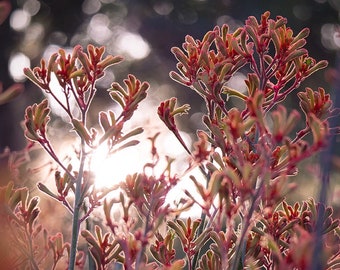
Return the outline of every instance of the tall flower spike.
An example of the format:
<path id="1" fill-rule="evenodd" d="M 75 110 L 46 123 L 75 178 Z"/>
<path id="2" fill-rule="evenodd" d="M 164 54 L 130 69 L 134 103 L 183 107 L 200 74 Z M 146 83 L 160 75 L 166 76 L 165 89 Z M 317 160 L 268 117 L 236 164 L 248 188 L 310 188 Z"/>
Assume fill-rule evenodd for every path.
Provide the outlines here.
<path id="1" fill-rule="evenodd" d="M 187 104 L 181 106 L 176 108 L 177 100 L 177 98 L 172 98 L 162 102 L 158 108 L 158 115 L 160 118 L 171 131 L 178 131 L 175 121 L 175 116 L 178 115 L 187 114 L 190 108 L 191 107 Z"/>
<path id="2" fill-rule="evenodd" d="M 36 104 L 32 106 L 27 107 L 26 111 L 25 112 L 25 134 L 26 138 L 32 141 L 36 141 L 41 143 L 45 143 L 46 137 L 47 123 L 49 122 L 50 118 L 49 116 L 50 110 L 47 99 L 46 99 L 41 102 L 42 103 Z"/>
<path id="3" fill-rule="evenodd" d="M 102 59 L 105 51 L 105 47 L 94 47 L 93 45 L 89 44 L 87 48 L 87 54 L 82 51 L 81 47 L 77 50 L 77 54 L 78 58 L 82 64 L 82 65 L 89 80 L 91 81 L 95 78 L 97 79 L 102 77 L 104 73 L 102 72 L 108 67 L 119 63 L 124 59 L 120 56 L 116 56 L 108 55 L 103 59 Z"/>
<path id="4" fill-rule="evenodd" d="M 332 105 L 332 101 L 329 94 L 326 94 L 324 89 L 320 87 L 319 86 L 318 91 L 314 91 L 310 88 L 307 87 L 305 91 L 306 92 L 302 92 L 298 93 L 298 96 L 300 100 L 300 106 L 306 116 L 310 113 L 312 113 L 316 116 L 321 119 L 327 119 L 331 114 Z"/>
<path id="5" fill-rule="evenodd" d="M 176 124 L 175 121 L 175 116 L 178 115 L 187 114 L 190 108 L 189 104 L 185 104 L 181 106 L 176 108 L 177 100 L 178 99 L 173 97 L 173 98 L 167 100 L 161 103 L 158 108 L 158 115 L 160 118 L 165 124 L 169 129 L 169 130 L 173 132 L 176 137 L 185 149 L 189 154 L 191 153 L 180 134 Z"/>
<path id="6" fill-rule="evenodd" d="M 123 80 L 126 87 L 126 91 L 119 83 L 114 82 L 111 86 L 111 89 L 109 89 L 109 93 L 112 99 L 116 102 L 122 107 L 123 111 L 119 118 L 121 118 L 125 121 L 129 120 L 132 116 L 135 111 L 138 107 L 138 105 L 142 100 L 146 98 L 147 93 L 146 93 L 150 86 L 148 82 L 142 82 L 134 76 L 130 74 L 127 79 Z"/>
<path id="7" fill-rule="evenodd" d="M 28 68 L 24 68 L 24 73 L 26 77 L 27 77 L 35 84 L 44 91 L 48 92 L 50 91 L 49 84 L 51 80 L 51 74 L 54 70 L 55 63 L 59 54 L 55 53 L 50 56 L 47 67 L 46 68 L 46 63 L 44 59 L 42 59 L 40 63 L 41 63 L 40 67 L 36 67 L 32 69 Z"/>

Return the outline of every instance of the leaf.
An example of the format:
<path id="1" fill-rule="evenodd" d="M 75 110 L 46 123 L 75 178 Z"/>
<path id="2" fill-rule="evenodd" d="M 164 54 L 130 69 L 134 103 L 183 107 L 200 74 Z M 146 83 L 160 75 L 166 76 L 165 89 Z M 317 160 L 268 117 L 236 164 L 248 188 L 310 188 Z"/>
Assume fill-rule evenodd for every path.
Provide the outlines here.
<path id="1" fill-rule="evenodd" d="M 319 62 L 315 64 L 315 65 L 308 69 L 309 70 L 305 73 L 305 77 L 307 77 L 314 73 L 315 72 L 321 69 L 323 69 L 327 67 L 328 65 L 328 61 L 324 60 L 323 60 Z"/>
<path id="2" fill-rule="evenodd" d="M 123 61 L 125 59 L 121 56 L 115 56 L 109 55 L 98 63 L 98 64 L 102 69 L 106 69 L 108 67 L 119 63 Z"/>
<path id="3" fill-rule="evenodd" d="M 231 73 L 233 69 L 234 65 L 231 63 L 226 63 L 226 65 L 225 63 L 219 73 L 219 78 L 218 80 L 222 82 L 225 80 L 226 80 L 226 75 L 228 79 L 228 76 L 231 76 Z M 226 86 L 224 86 L 224 88 L 229 88 Z"/>
<path id="4" fill-rule="evenodd" d="M 194 242 L 196 246 L 194 250 L 198 252 L 210 238 L 210 232 L 214 230 L 213 229 L 212 227 L 208 227 L 199 235 L 197 237 Z"/>
<path id="5" fill-rule="evenodd" d="M 7 202 L 8 206 L 11 208 L 12 212 L 17 206 L 22 199 L 22 194 L 21 189 L 17 189 L 13 191 L 12 191 L 7 200 Z M 25 188 L 25 192 L 28 192 L 27 188 L 26 190 Z"/>
<path id="6" fill-rule="evenodd" d="M 126 134 L 120 138 L 120 141 L 123 141 L 129 138 L 140 134 L 143 133 L 144 129 L 141 127 L 137 127 L 139 128 L 136 128 Z"/>
<path id="7" fill-rule="evenodd" d="M 307 50 L 305 49 L 300 49 L 298 50 L 294 50 L 290 53 L 289 54 L 286 58 L 285 61 L 288 62 L 292 61 L 299 58 L 300 57 L 307 54 Z"/>
<path id="8" fill-rule="evenodd" d="M 310 30 L 307 28 L 305 28 L 301 30 L 298 34 L 299 35 L 296 35 L 292 41 L 292 43 L 294 43 L 299 40 L 307 38 L 309 36 Z"/>
<path id="9" fill-rule="evenodd" d="M 101 144 L 108 139 L 116 138 L 116 139 L 120 137 L 121 135 L 121 131 L 123 127 L 123 122 L 118 122 L 116 125 L 110 126 L 111 127 L 107 130 L 106 131 L 99 140 L 99 144 Z"/>
<path id="10" fill-rule="evenodd" d="M 99 114 L 99 123 L 103 131 L 105 132 L 112 126 L 110 125 L 115 125 L 115 121 L 112 123 L 113 122 L 109 121 L 108 114 L 105 112 L 101 111 Z M 112 111 L 113 115 L 114 117 L 114 114 Z"/>
<path id="11" fill-rule="evenodd" d="M 29 140 L 42 142 L 46 139 L 45 135 L 47 127 L 47 123 L 49 122 L 50 118 L 49 116 L 50 110 L 47 99 L 44 99 L 41 103 L 32 105 L 33 106 L 28 106 L 25 111 L 25 135 Z"/>
<path id="12" fill-rule="evenodd" d="M 215 196 L 219 193 L 224 176 L 222 172 L 218 171 L 215 171 L 210 178 L 208 186 L 209 194 L 212 197 L 210 198 L 215 198 Z"/>
<path id="13" fill-rule="evenodd" d="M 328 134 L 329 130 L 328 129 L 323 122 L 319 119 L 313 114 L 309 114 L 308 121 L 308 123 L 311 129 L 313 137 L 313 140 L 314 144 L 319 145 L 321 144 L 322 146 L 325 142 L 325 139 Z"/>
<path id="14" fill-rule="evenodd" d="M 116 89 L 113 86 L 112 84 L 112 88 L 111 90 L 110 88 L 110 93 L 109 93 L 111 98 L 115 101 L 123 108 L 125 107 L 125 102 L 121 95 L 119 93 L 121 92 L 117 92 L 111 91 L 112 90 Z"/>
<path id="15" fill-rule="evenodd" d="M 38 183 L 38 185 L 37 185 L 39 189 L 40 190 L 51 197 L 57 200 L 59 200 L 59 197 L 56 195 L 51 191 L 43 184 L 42 183 Z"/>
<path id="16" fill-rule="evenodd" d="M 189 70 L 190 68 L 188 63 L 189 61 L 188 57 L 183 53 L 181 49 L 177 47 L 173 47 L 172 49 L 171 47 L 171 51 L 179 62 L 182 63 L 186 70 Z"/>
<path id="17" fill-rule="evenodd" d="M 74 129 L 79 136 L 80 138 L 84 139 L 85 142 L 89 145 L 91 145 L 92 141 L 92 139 L 89 132 L 85 126 L 84 126 L 83 122 L 73 117 L 72 122 Z"/>
<path id="18" fill-rule="evenodd" d="M 40 198 L 36 196 L 37 197 L 34 197 L 30 200 L 27 211 L 28 215 L 30 215 L 36 207 L 38 205 Z"/>
<path id="19" fill-rule="evenodd" d="M 101 248 L 98 243 L 94 237 L 91 233 L 91 232 L 87 230 L 82 230 L 84 231 L 81 231 L 82 238 L 83 236 L 87 242 L 96 250 L 100 253 L 97 254 L 101 254 Z"/>
<path id="20" fill-rule="evenodd" d="M 169 73 L 171 79 L 185 86 L 188 86 L 192 83 L 190 81 L 185 78 L 185 77 L 178 74 L 177 72 L 171 71 L 170 74 Z"/>
<path id="21" fill-rule="evenodd" d="M 175 222 L 171 220 L 170 219 L 167 223 L 168 226 L 175 231 L 176 235 L 180 238 L 182 244 L 183 243 L 187 243 L 187 240 L 184 232 L 182 228 L 178 223 L 179 222 Z"/>
<path id="22" fill-rule="evenodd" d="M 114 203 L 114 201 L 112 200 L 109 202 L 108 203 L 106 197 L 104 200 L 103 208 L 105 216 L 106 221 L 110 224 L 112 224 L 111 215 L 111 210 Z"/>

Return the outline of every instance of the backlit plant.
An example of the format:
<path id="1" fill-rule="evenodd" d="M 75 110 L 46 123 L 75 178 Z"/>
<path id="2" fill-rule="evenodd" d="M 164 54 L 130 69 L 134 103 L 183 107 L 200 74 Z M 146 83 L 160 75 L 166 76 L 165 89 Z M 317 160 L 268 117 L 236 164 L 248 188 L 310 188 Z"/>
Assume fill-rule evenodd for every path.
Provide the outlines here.
<path id="1" fill-rule="evenodd" d="M 88 119 L 89 110 L 96 93 L 96 82 L 104 75 L 107 68 L 120 62 L 121 56 L 104 56 L 104 47 L 87 46 L 87 52 L 77 45 L 69 55 L 62 48 L 46 62 L 42 59 L 40 67 L 25 70 L 26 76 L 48 95 L 54 99 L 67 114 L 70 127 L 78 138 L 77 154 L 80 165 L 66 164 L 51 142 L 48 127 L 52 112 L 47 99 L 28 107 L 25 114 L 25 135 L 30 142 L 40 144 L 60 168 L 55 173 L 55 193 L 42 183 L 37 184 L 40 190 L 65 206 L 72 217 L 72 239 L 66 239 L 60 233 L 51 237 L 38 221 L 38 197 L 28 198 L 28 188 L 14 188 L 12 183 L 0 189 L 1 213 L 8 230 L 18 231 L 10 237 L 16 238 L 19 247 L 10 259 L 20 267 L 28 264 L 31 269 L 56 268 L 61 258 L 66 256 L 69 269 L 86 268 L 85 259 L 89 261 L 89 268 L 111 269 L 118 265 L 127 269 L 311 269 L 315 239 L 319 236 L 324 244 L 318 259 L 322 269 L 332 269 L 340 265 L 339 220 L 333 218 L 333 209 L 312 199 L 291 205 L 285 199 L 286 195 L 299 185 L 293 178 L 298 172 L 298 164 L 327 146 L 330 136 L 338 132 L 339 127 L 329 127 L 329 117 L 339 117 L 329 96 L 323 88 L 298 90 L 302 82 L 313 73 L 328 66 L 325 61 L 315 61 L 304 47 L 310 30 L 304 29 L 295 36 L 283 17 L 270 18 L 270 12 L 265 12 L 259 21 L 254 17 L 249 17 L 243 26 L 230 33 L 228 25 L 216 27 L 199 40 L 186 36 L 182 48 L 171 48 L 178 62 L 176 71 L 170 73 L 171 78 L 193 90 L 204 100 L 206 107 L 202 120 L 206 128 L 197 132 L 197 140 L 192 146 L 186 145 L 176 125 L 176 117 L 189 112 L 190 105 L 178 106 L 176 97 L 161 103 L 158 108 L 158 116 L 184 147 L 189 157 L 188 170 L 174 173 L 172 158 L 166 157 L 166 166 L 158 173 L 162 158 L 157 151 L 157 134 L 151 138 L 151 161 L 146 160 L 142 172 L 132 172 L 116 188 L 120 194 L 113 198 L 106 197 L 112 189 L 98 189 L 89 165 L 93 151 L 105 143 L 109 154 L 138 143 L 133 137 L 143 132 L 142 127 L 126 131 L 126 123 L 131 119 L 139 104 L 146 97 L 149 84 L 129 75 L 122 86 L 114 81 L 108 91 L 109 95 L 121 108 L 120 113 L 109 111 L 98 111 L 98 125 L 90 125 Z M 184 196 L 171 205 L 167 203 L 167 196 L 186 173 L 197 189 L 184 191 Z M 247 73 L 245 92 L 232 88 L 228 81 L 240 71 Z M 105 223 L 86 229 L 81 224 L 91 218 L 94 209 L 102 209 Z M 298 97 L 302 115 L 296 110 L 290 110 L 282 103 L 289 94 Z M 201 217 L 181 218 L 181 212 L 190 210 L 194 204 L 201 206 Z M 86 240 L 89 250 L 79 250 L 79 236 Z M 57 79 L 60 89 L 51 89 L 52 76 Z M 240 99 L 242 106 L 231 106 L 229 100 Z M 197 167 L 201 175 L 189 175 Z M 59 98 L 55 91 L 62 91 L 63 99 Z"/>

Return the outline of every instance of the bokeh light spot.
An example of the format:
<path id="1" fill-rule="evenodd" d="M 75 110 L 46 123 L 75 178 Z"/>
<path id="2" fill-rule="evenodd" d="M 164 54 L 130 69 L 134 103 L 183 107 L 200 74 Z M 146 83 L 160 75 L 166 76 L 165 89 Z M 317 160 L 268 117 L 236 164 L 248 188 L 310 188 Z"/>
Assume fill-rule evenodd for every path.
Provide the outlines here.
<path id="1" fill-rule="evenodd" d="M 247 90 L 246 84 L 245 83 L 246 77 L 243 73 L 239 72 L 237 72 L 233 77 L 232 76 L 228 82 L 228 86 L 242 93 L 245 93 Z"/>
<path id="2" fill-rule="evenodd" d="M 160 15 L 166 15 L 170 14 L 174 7 L 172 3 L 167 1 L 163 1 L 165 2 L 158 2 L 154 4 L 153 8 L 157 14 L 158 13 Z"/>
<path id="3" fill-rule="evenodd" d="M 27 12 L 32 16 L 36 15 L 39 11 L 41 6 L 40 2 L 36 0 L 27 0 L 23 6 L 23 10 Z"/>
<path id="4" fill-rule="evenodd" d="M 52 44 L 57 44 L 62 46 L 66 44 L 67 40 L 67 35 L 64 33 L 60 31 L 54 31 L 56 32 L 52 32 L 49 38 L 49 42 Z"/>
<path id="5" fill-rule="evenodd" d="M 148 43 L 138 34 L 133 33 L 125 31 L 122 31 L 119 35 L 117 39 L 117 49 L 118 49 L 120 53 L 125 54 L 134 59 L 142 59 L 148 56 L 150 52 L 150 47 Z"/>
<path id="6" fill-rule="evenodd" d="M 85 0 L 82 5 L 82 10 L 84 13 L 89 15 L 97 13 L 100 10 L 101 6 L 101 2 L 98 0 Z"/>
<path id="7" fill-rule="evenodd" d="M 192 10 L 183 10 L 178 14 L 178 18 L 180 22 L 181 23 L 186 25 L 190 25 L 196 23 L 198 20 L 198 15 L 196 11 Z"/>
<path id="8" fill-rule="evenodd" d="M 103 44 L 107 41 L 112 38 L 112 32 L 109 28 L 110 21 L 108 17 L 108 16 L 105 15 L 100 13 L 92 17 L 87 31 L 89 36 L 95 41 L 100 44 Z"/>
<path id="9" fill-rule="evenodd" d="M 17 9 L 11 14 L 10 21 L 10 25 L 13 29 L 17 31 L 21 31 L 25 29 L 29 25 L 31 18 L 30 14 L 26 11 L 21 9 Z"/>
<path id="10" fill-rule="evenodd" d="M 39 23 L 32 23 L 25 32 L 25 41 L 33 42 L 37 43 L 37 41 L 41 40 L 45 34 L 45 30 L 43 25 Z"/>
<path id="11" fill-rule="evenodd" d="M 9 71 L 11 76 L 16 82 L 20 82 L 25 80 L 25 76 L 23 72 L 23 69 L 30 66 L 30 60 L 25 54 L 21 53 L 16 53 L 10 58 L 9 63 Z"/>
<path id="12" fill-rule="evenodd" d="M 339 25 L 331 24 L 324 24 L 321 28 L 321 41 L 323 45 L 326 49 L 332 50 L 336 50 L 340 48 L 340 39 L 339 35 L 340 31 L 340 27 Z"/>
<path id="13" fill-rule="evenodd" d="M 230 31 L 234 31 L 239 27 L 241 26 L 241 23 L 233 18 L 233 17 L 227 15 L 223 15 L 219 17 L 218 17 L 216 21 L 216 24 L 220 26 L 222 26 L 224 24 L 228 24 Z"/>

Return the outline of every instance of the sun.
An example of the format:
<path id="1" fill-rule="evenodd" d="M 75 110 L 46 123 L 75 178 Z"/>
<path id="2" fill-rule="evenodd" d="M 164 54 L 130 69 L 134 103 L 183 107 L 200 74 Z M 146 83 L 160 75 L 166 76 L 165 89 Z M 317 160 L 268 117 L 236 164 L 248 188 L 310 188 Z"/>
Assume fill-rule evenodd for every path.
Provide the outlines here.
<path id="1" fill-rule="evenodd" d="M 143 160 L 142 155 L 141 147 L 134 146 L 134 147 L 123 149 L 113 154 L 108 154 L 108 150 L 105 144 L 97 148 L 94 153 L 91 160 L 90 169 L 94 174 L 95 178 L 95 185 L 97 188 L 106 187 L 112 187 L 125 180 L 126 176 L 133 173 L 141 171 L 142 167 L 141 160 Z"/>

